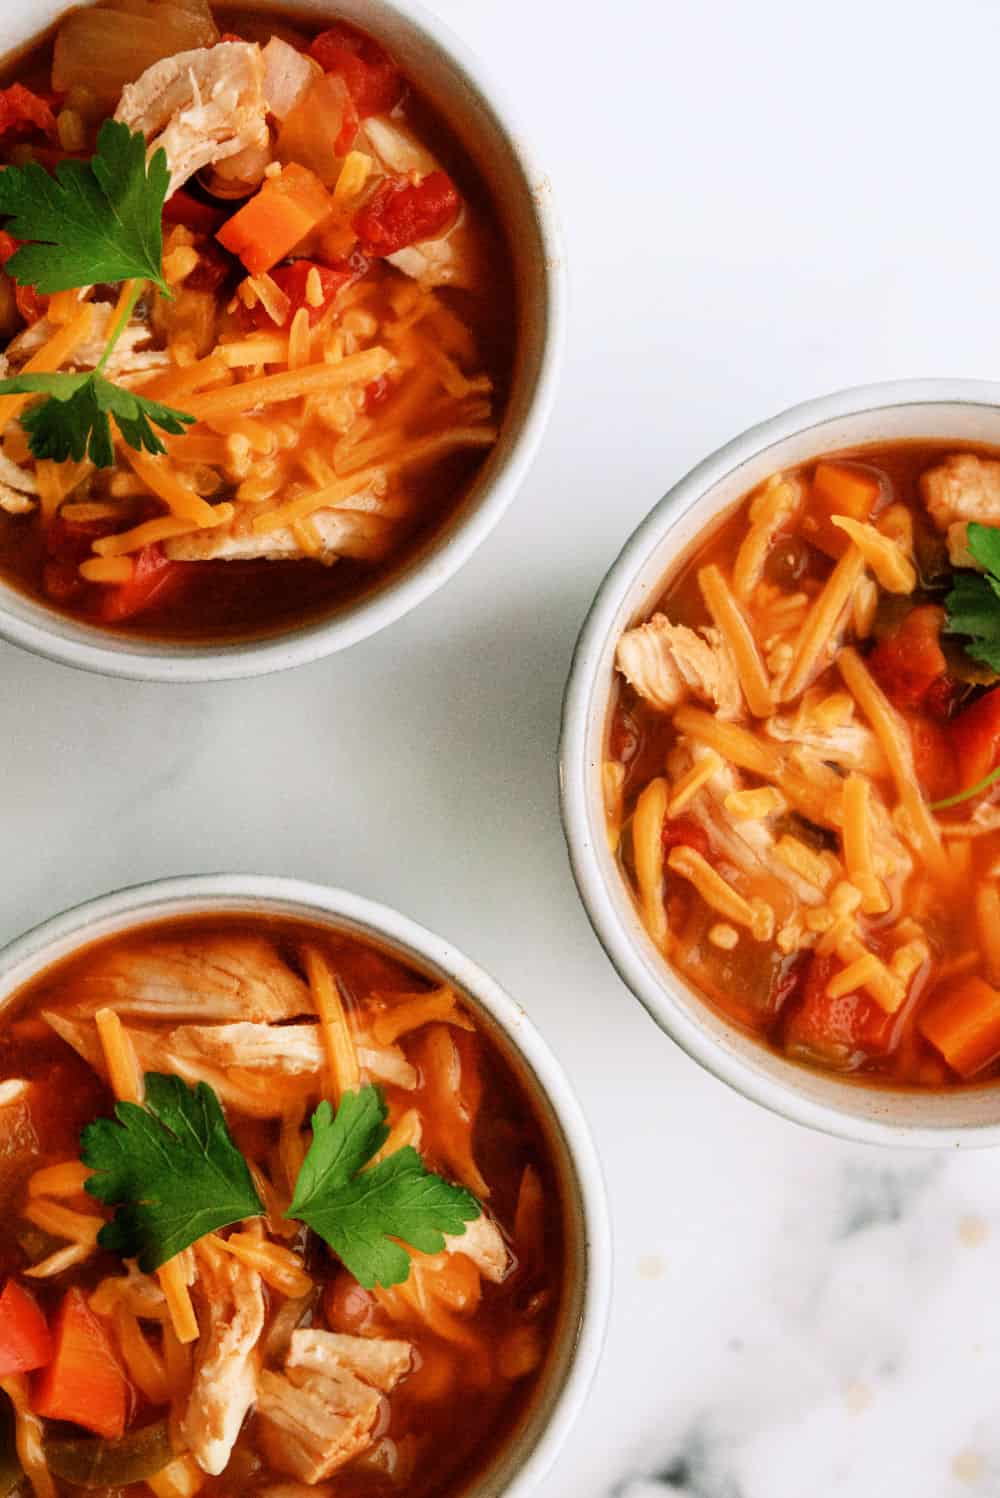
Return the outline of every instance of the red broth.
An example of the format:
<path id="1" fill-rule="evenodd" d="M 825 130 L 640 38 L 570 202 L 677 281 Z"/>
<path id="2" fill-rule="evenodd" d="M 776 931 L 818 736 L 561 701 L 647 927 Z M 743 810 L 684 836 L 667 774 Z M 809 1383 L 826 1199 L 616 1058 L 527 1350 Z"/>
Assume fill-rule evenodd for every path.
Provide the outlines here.
<path id="1" fill-rule="evenodd" d="M 459 999 L 447 1017 L 418 1025 L 382 1045 L 383 1059 L 361 1080 L 387 1068 L 398 1080 L 382 1082 L 391 1126 L 417 1117 L 426 1167 L 489 1192 L 487 1213 L 507 1264 L 493 1279 L 461 1252 L 415 1258 L 410 1280 L 389 1290 L 364 1291 L 318 1237 L 299 1227 L 283 1238 L 267 1227 L 263 1238 L 297 1254 L 312 1287 L 299 1303 L 265 1283 L 266 1322 L 254 1356 L 264 1370 L 280 1375 L 285 1356 L 271 1344 L 279 1325 L 307 1327 L 364 1339 L 402 1341 L 412 1349 L 408 1371 L 380 1401 L 378 1417 L 355 1456 L 321 1479 L 318 1490 L 342 1497 L 448 1498 L 466 1491 L 523 1422 L 545 1372 L 563 1300 L 565 1200 L 544 1124 L 513 1067 Z M 45 1019 L 71 1025 L 81 1050 L 95 1043 L 93 1004 L 105 998 L 118 1013 L 139 1059 L 151 1054 L 160 1071 L 171 1071 L 184 1054 L 187 1080 L 218 1080 L 211 1068 L 191 1071 L 190 1037 L 202 1023 L 226 1027 L 233 997 L 220 997 L 217 972 L 238 965 L 243 985 L 239 1003 L 254 1008 L 257 977 L 295 1004 L 295 992 L 309 996 L 303 954 L 316 950 L 340 987 L 352 1036 L 377 1046 L 378 1025 L 437 989 L 424 975 L 369 943 L 300 921 L 223 916 L 162 923 L 98 943 L 44 972 L 14 997 L 0 1027 L 1 1076 L 29 1083 L 25 1096 L 0 1108 L 0 1179 L 4 1224 L 0 1237 L 0 1270 L 33 1295 L 51 1326 L 72 1288 L 88 1297 L 128 1383 L 130 1414 L 126 1436 L 170 1415 L 176 1455 L 185 1452 L 183 1410 L 197 1394 L 199 1350 L 220 1310 L 205 1299 L 201 1245 L 193 1249 L 199 1270 L 191 1292 L 202 1330 L 194 1349 L 194 1378 L 182 1368 L 167 1405 L 141 1392 L 115 1311 L 129 1281 L 121 1258 L 98 1250 L 64 1272 L 35 1278 L 28 1272 L 67 1245 L 55 1230 L 31 1219 L 41 1169 L 78 1159 L 80 1129 L 114 1107 L 98 1046 L 91 1066 Z M 292 1076 L 240 1066 L 239 1045 L 221 1074 L 224 1112 L 235 1143 L 267 1183 L 267 1201 L 288 1200 L 287 1162 L 305 1150 L 312 1107 L 330 1089 L 326 1070 Z M 210 1477 L 193 1467 L 207 1498 L 298 1480 L 279 1430 L 251 1406 L 221 1475 Z M 169 1317 L 137 1322 L 155 1360 L 166 1357 Z M 153 964 L 161 1004 L 158 1015 L 133 1012 Z M 110 1213 L 78 1189 L 57 1203 L 83 1214 Z M 46 1440 L 86 1436 L 75 1426 L 46 1421 Z M 305 1014 L 272 1023 L 297 1030 L 315 1019 Z M 45 1373 L 28 1374 L 28 1403 L 37 1396 Z M 131 1267 L 132 1280 L 154 1295 L 156 1282 Z M 201 1014 L 192 1011 L 190 992 L 200 993 Z M 150 1492 L 141 1482 L 129 1494 Z"/>
<path id="2" fill-rule="evenodd" d="M 983 495 L 1000 474 L 996 455 L 943 443 L 904 442 L 835 454 L 770 479 L 703 538 L 673 576 L 642 630 L 626 635 L 609 722 L 605 779 L 610 836 L 647 928 L 670 961 L 713 1008 L 785 1057 L 870 1083 L 936 1089 L 994 1080 L 1000 1072 L 1000 979 L 996 883 L 1000 864 L 1000 817 L 995 786 L 945 807 L 1000 764 L 1000 691 L 994 671 L 969 657 L 963 636 L 945 629 L 949 590 L 972 574 L 948 529 L 975 518 L 1000 524 Z M 831 517 L 836 513 L 860 525 L 865 547 L 892 542 L 877 571 Z M 751 638 L 756 667 L 717 629 L 728 604 Z M 750 708 L 747 691 L 766 694 Z"/>
<path id="3" fill-rule="evenodd" d="M 112 470 L 68 463 L 43 470 L 40 495 L 35 461 L 17 422 L 10 426 L 1 451 L 27 476 L 30 496 L 0 502 L 0 577 L 54 609 L 121 634 L 196 642 L 270 635 L 342 610 L 413 565 L 461 510 L 502 425 L 510 384 L 518 316 L 510 255 L 489 189 L 460 142 L 374 39 L 341 27 L 350 46 L 316 43 L 338 23 L 232 7 L 212 7 L 200 0 L 187 11 L 205 15 L 205 35 L 265 47 L 275 35 L 301 56 L 317 50 L 331 91 L 326 112 L 309 104 L 307 129 L 268 115 L 268 153 L 300 170 L 319 168 L 331 202 L 346 162 L 363 160 L 368 175 L 336 211 L 264 274 L 265 302 L 256 294 L 261 282 L 219 239 L 249 200 L 214 196 L 205 172 L 186 180 L 164 209 L 165 265 L 183 268 L 188 251 L 198 258 L 169 301 L 159 293 L 143 296 L 128 331 L 136 346 L 124 359 L 123 376 L 165 403 L 198 413 L 207 396 L 173 388 L 192 364 L 252 357 L 247 338 L 259 342 L 259 359 L 228 365 L 223 378 L 237 384 L 344 357 L 355 359 L 358 375 L 329 393 L 244 405 L 227 418 L 201 420 L 180 437 L 164 437 L 169 455 L 136 473 L 121 443 Z M 63 154 L 92 154 L 99 126 L 119 102 L 116 80 L 134 81 L 148 61 L 147 14 L 179 14 L 164 0 L 111 0 L 136 20 L 134 48 L 118 43 L 91 79 L 93 40 L 58 27 L 6 67 L 4 81 L 54 102 L 49 130 L 15 116 L 24 107 L 16 91 L 7 129 L 0 111 L 0 164 L 38 160 L 51 170 Z M 44 314 L 70 315 L 65 296 L 52 307 L 0 271 L 0 339 L 14 374 L 57 328 Z M 368 242 L 355 228 L 395 212 L 395 239 L 447 230 L 443 244 L 456 247 L 444 282 L 385 258 L 395 241 Z M 462 218 L 453 233 L 423 212 L 398 229 L 398 188 L 420 194 L 427 178 L 445 182 Z M 174 515 L 178 483 L 192 491 L 203 527 L 132 543 L 109 541 Z M 341 475 L 359 474 L 356 490 L 342 483 L 329 504 L 310 510 L 308 496 L 340 483 Z M 334 138 L 335 102 L 349 97 L 345 77 L 360 101 Z M 100 328 L 118 288 L 97 288 L 89 295 Z M 63 367 L 86 368 L 94 336 Z M 278 526 L 288 504 L 305 499 L 303 514 Z M 304 306 L 311 327 L 291 332 L 296 311 Z M 0 262 L 15 247 L 0 235 Z M 99 560 L 111 544 L 116 563 Z"/>

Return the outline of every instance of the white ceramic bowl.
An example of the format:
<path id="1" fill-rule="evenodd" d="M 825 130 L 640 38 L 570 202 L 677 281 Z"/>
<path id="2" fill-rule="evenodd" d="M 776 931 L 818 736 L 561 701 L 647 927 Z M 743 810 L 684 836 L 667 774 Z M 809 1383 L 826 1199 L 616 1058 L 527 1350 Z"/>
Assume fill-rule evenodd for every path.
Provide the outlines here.
<path id="1" fill-rule="evenodd" d="M 62 663 L 133 679 L 191 682 L 252 676 L 300 665 L 355 644 L 401 617 L 444 584 L 486 538 L 516 494 L 535 453 L 553 402 L 564 335 L 565 283 L 563 251 L 548 178 L 535 167 L 507 102 L 511 88 L 496 80 L 450 29 L 417 0 L 267 0 L 267 9 L 322 22 L 339 18 L 357 22 L 383 42 L 457 135 L 491 188 L 513 255 L 519 303 L 519 326 L 513 383 L 499 441 L 453 519 L 417 556 L 376 591 L 330 616 L 268 638 L 204 646 L 142 640 L 115 635 L 63 616 L 0 581 L 0 637 Z M 0 56 L 23 45 L 71 8 L 69 0 L 6 0 L 0 8 Z"/>
<path id="2" fill-rule="evenodd" d="M 566 1230 L 568 1287 L 546 1374 L 524 1421 L 487 1472 L 462 1498 L 524 1498 L 538 1487 L 556 1457 L 578 1415 L 599 1360 L 608 1315 L 611 1280 L 611 1244 L 603 1177 L 588 1127 L 563 1070 L 524 1012 L 488 975 L 444 940 L 389 908 L 344 891 L 285 878 L 238 875 L 205 875 L 166 879 L 122 890 L 82 904 L 41 924 L 0 950 L 0 1009 L 16 990 L 40 971 L 95 940 L 167 918 L 211 912 L 295 916 L 373 940 L 431 977 L 454 984 L 500 1048 L 533 1099 L 547 1128 L 567 1202 Z"/>
<path id="3" fill-rule="evenodd" d="M 634 532 L 603 582 L 579 637 L 564 700 L 560 760 L 563 821 L 573 872 L 594 929 L 618 973 L 664 1030 L 698 1062 L 744 1095 L 800 1123 L 856 1140 L 923 1147 L 951 1147 L 1000 1144 L 1000 1085 L 938 1093 L 884 1089 L 808 1069 L 786 1060 L 724 1019 L 665 960 L 647 936 L 631 896 L 608 849 L 600 778 L 616 641 L 625 628 L 648 614 L 673 570 L 685 560 L 697 538 L 769 474 L 839 449 L 896 439 L 939 439 L 1000 445 L 1000 384 L 951 380 L 926 380 L 864 387 L 804 403 L 744 433 L 697 466 L 666 495 Z"/>

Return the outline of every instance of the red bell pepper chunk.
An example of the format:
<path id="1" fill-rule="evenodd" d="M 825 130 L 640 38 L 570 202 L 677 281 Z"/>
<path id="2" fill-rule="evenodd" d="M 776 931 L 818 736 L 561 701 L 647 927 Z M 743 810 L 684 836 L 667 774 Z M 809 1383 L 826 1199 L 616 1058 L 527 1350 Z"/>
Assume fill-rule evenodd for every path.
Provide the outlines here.
<path id="1" fill-rule="evenodd" d="M 834 999 L 827 992 L 828 983 L 844 966 L 837 957 L 813 954 L 805 977 L 802 1002 L 788 1016 L 784 1032 L 785 1046 L 805 1049 L 835 1064 L 844 1064 L 861 1055 L 881 1055 L 888 1052 L 892 1044 L 894 1019 L 866 994 L 857 991 Z"/>
<path id="2" fill-rule="evenodd" d="M 352 226 L 365 253 L 377 257 L 388 256 L 409 245 L 443 235 L 459 212 L 460 198 L 449 176 L 441 170 L 430 173 L 415 185 L 404 178 L 385 178 L 354 218 Z"/>
<path id="3" fill-rule="evenodd" d="M 180 224 L 197 233 L 214 234 L 228 216 L 228 210 L 220 205 L 207 203 L 181 187 L 164 203 L 162 213 L 163 221 L 168 224 Z"/>
<path id="4" fill-rule="evenodd" d="M 191 568 L 200 564 L 170 561 L 166 556 L 160 544 L 154 543 L 143 548 L 135 554 L 133 575 L 127 582 L 103 587 L 97 607 L 97 615 L 104 623 L 119 623 L 134 617 L 155 605 L 161 605 L 181 590 L 191 577 Z"/>
<path id="5" fill-rule="evenodd" d="M 57 1315 L 54 1331 L 54 1355 L 45 1370 L 37 1376 L 32 1403 L 35 1412 L 45 1418 L 71 1421 L 107 1439 L 117 1439 L 123 1434 L 131 1404 L 131 1389 L 102 1323 L 90 1308 L 82 1291 L 76 1286 L 67 1292 Z"/>
<path id="6" fill-rule="evenodd" d="M 317 36 L 310 49 L 311 55 L 327 73 L 334 73 L 343 78 L 360 118 L 389 112 L 400 101 L 404 88 L 404 80 L 392 59 L 376 41 L 347 23 L 340 22 Z"/>
<path id="7" fill-rule="evenodd" d="M 50 103 L 18 82 L 0 91 L 0 136 L 15 133 L 22 134 L 37 129 L 54 138 L 57 134 L 56 120 Z"/>
<path id="8" fill-rule="evenodd" d="M 907 719 L 917 780 L 926 797 L 932 802 L 952 795 L 956 785 L 956 761 L 948 726 L 932 716 L 910 714 Z"/>
<path id="9" fill-rule="evenodd" d="M 947 674 L 947 662 L 940 645 L 940 636 L 945 617 L 942 609 L 932 604 L 916 607 L 906 615 L 896 632 L 878 643 L 869 658 L 869 667 L 890 700 L 901 709 L 931 708 L 945 717 L 951 698 L 950 681 Z"/>
<path id="10" fill-rule="evenodd" d="M 1000 761 L 1000 685 L 990 690 L 959 714 L 950 725 L 950 739 L 957 760 L 959 788 L 968 789 L 989 775 Z"/>
<path id="11" fill-rule="evenodd" d="M 14 1279 L 8 1279 L 0 1299 L 0 1377 L 34 1370 L 44 1367 L 52 1357 L 52 1340 L 45 1317 L 34 1298 Z"/>

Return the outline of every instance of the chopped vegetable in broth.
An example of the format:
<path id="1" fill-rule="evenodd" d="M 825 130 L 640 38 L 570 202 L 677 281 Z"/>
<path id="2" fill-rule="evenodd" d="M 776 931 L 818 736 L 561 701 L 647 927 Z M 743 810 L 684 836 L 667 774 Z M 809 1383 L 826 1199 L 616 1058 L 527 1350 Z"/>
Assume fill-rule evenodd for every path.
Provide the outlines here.
<path id="1" fill-rule="evenodd" d="M 329 1498 L 459 1498 L 517 1429 L 544 1374 L 562 1309 L 565 1203 L 548 1133 L 516 1071 L 456 993 L 358 938 L 288 919 L 223 916 L 162 923 L 95 944 L 41 974 L 10 1000 L 0 1031 L 0 1411 L 0 1483 L 36 1498 L 66 1498 L 79 1487 L 172 1497 L 316 1492 Z"/>
<path id="2" fill-rule="evenodd" d="M 377 40 L 350 24 L 212 6 L 204 0 L 105 0 L 65 16 L 46 41 L 8 65 L 0 104 L 0 577 L 64 613 L 117 632 L 194 641 L 272 634 L 350 603 L 413 562 L 455 516 L 498 438 L 510 382 L 517 316 L 510 255 L 488 189 L 463 148 Z"/>
<path id="3" fill-rule="evenodd" d="M 1000 1064 L 1000 455 L 953 444 L 902 442 L 835 454 L 770 477 L 699 543 L 651 612 L 621 636 L 603 776 L 609 836 L 650 937 L 679 972 L 721 1013 L 793 1060 L 883 1085 L 944 1088 L 994 1080 Z"/>

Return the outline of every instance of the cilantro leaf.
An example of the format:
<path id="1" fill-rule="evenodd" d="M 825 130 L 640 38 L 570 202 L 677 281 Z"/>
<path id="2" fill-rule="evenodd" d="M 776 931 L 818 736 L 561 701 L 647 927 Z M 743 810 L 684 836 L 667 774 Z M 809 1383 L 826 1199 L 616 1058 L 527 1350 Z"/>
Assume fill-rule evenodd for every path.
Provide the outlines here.
<path id="1" fill-rule="evenodd" d="M 9 261 L 7 268 L 15 280 L 47 294 L 101 282 L 114 283 L 134 278 L 150 279 L 169 294 L 162 272 L 162 209 L 170 181 L 165 152 L 157 150 L 147 168 L 145 138 L 122 123 L 109 120 L 100 127 L 97 153 L 89 161 L 63 160 L 52 175 L 35 162 L 22 167 L 7 166 L 0 174 L 0 215 L 9 215 L 8 232 L 26 242 Z"/>
<path id="2" fill-rule="evenodd" d="M 970 522 L 967 527 L 967 544 L 972 557 L 986 569 L 985 573 L 961 571 L 954 574 L 953 585 L 946 599 L 948 632 L 965 636 L 964 649 L 969 657 L 1000 673 L 1000 529 Z"/>
<path id="3" fill-rule="evenodd" d="M 145 1078 L 146 1100 L 143 1106 L 122 1102 L 116 1106 L 114 1119 L 99 1119 L 85 1128 L 81 1137 L 81 1158 L 95 1173 L 85 1184 L 89 1194 L 118 1208 L 114 1220 L 102 1227 L 98 1240 L 102 1247 L 128 1258 L 136 1257 L 142 1270 L 150 1273 L 207 1233 L 264 1212 L 247 1164 L 230 1136 L 215 1092 L 203 1082 L 191 1089 L 177 1076 L 147 1073 Z"/>
<path id="4" fill-rule="evenodd" d="M 1000 529 L 971 522 L 967 526 L 967 542 L 968 548 L 973 557 L 995 579 L 1000 580 Z"/>
<path id="5" fill-rule="evenodd" d="M 409 1276 L 410 1260 L 405 1244 L 420 1252 L 435 1253 L 444 1249 L 444 1234 L 458 1235 L 481 1214 L 481 1206 L 471 1193 L 426 1170 L 418 1152 L 408 1145 L 371 1168 L 363 1170 L 388 1137 L 387 1108 L 380 1088 L 366 1085 L 357 1092 L 344 1093 L 335 1116 L 328 1102 L 321 1102 L 312 1119 L 314 1137 L 299 1174 L 288 1217 L 302 1220 L 323 1238 L 364 1288 L 401 1283 Z"/>
<path id="6" fill-rule="evenodd" d="M 0 393 L 42 393 L 51 398 L 28 409 L 20 419 L 27 434 L 33 457 L 61 462 L 71 457 L 78 462 L 88 455 L 97 467 L 111 467 L 115 461 L 109 417 L 113 416 L 126 442 L 134 448 L 156 454 L 167 451 L 153 426 L 177 435 L 195 420 L 192 416 L 146 398 L 112 383 L 96 372 L 86 373 L 27 374 L 0 381 Z"/>

